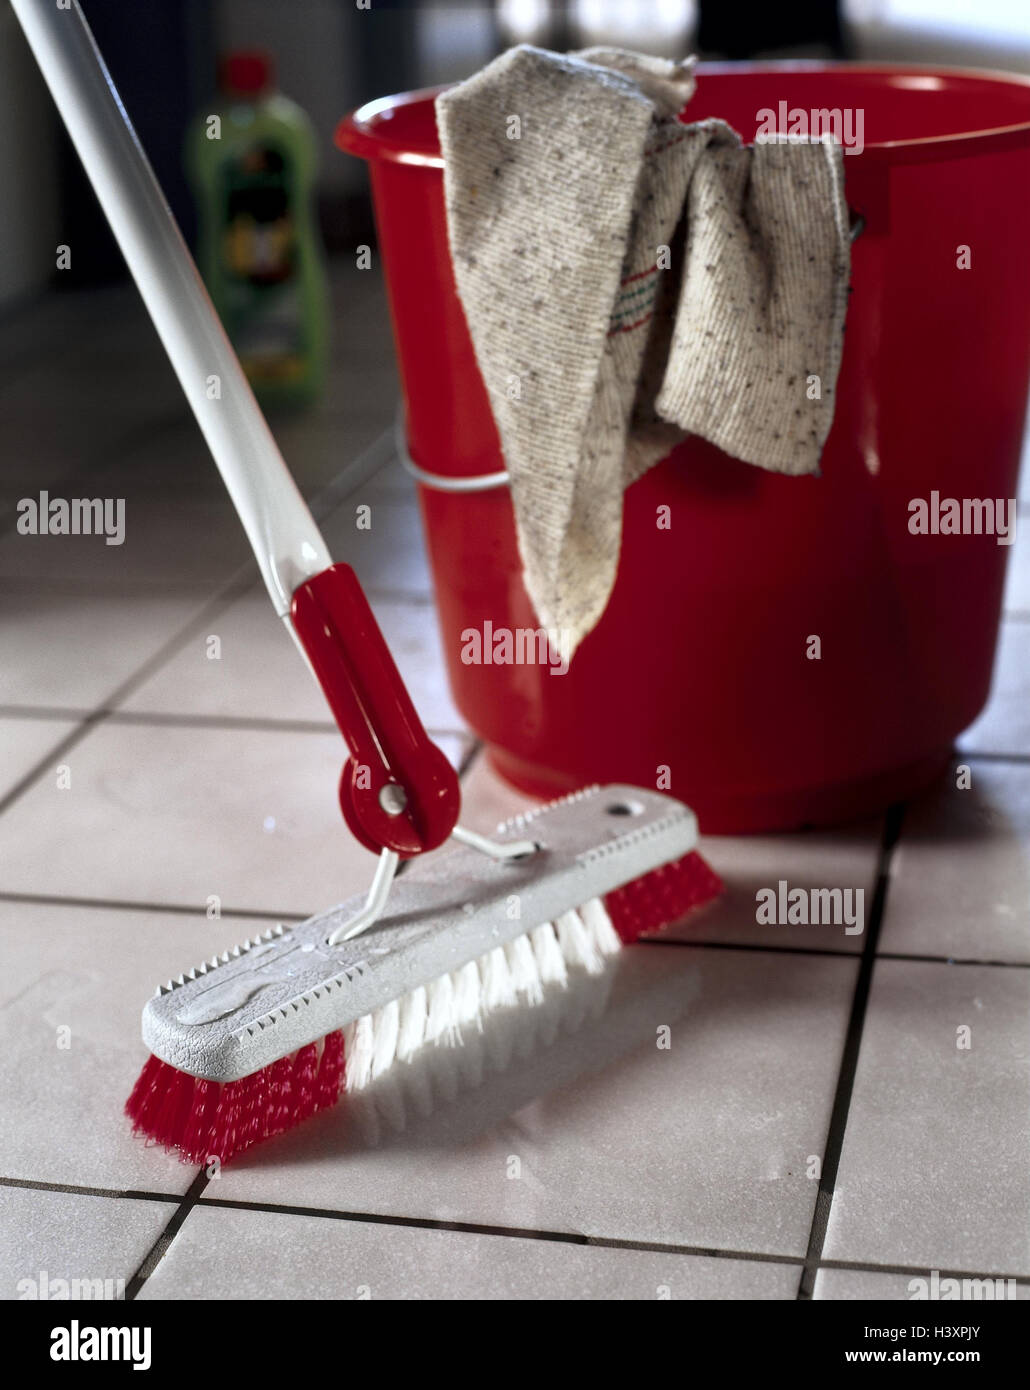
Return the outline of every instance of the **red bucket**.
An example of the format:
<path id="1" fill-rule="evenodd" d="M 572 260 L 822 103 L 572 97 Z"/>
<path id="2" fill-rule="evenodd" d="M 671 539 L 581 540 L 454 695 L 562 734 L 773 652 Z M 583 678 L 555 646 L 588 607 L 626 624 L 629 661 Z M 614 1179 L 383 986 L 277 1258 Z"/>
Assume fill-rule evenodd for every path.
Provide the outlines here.
<path id="1" fill-rule="evenodd" d="M 609 607 L 562 676 L 545 664 L 464 664 L 468 630 L 533 629 L 539 624 L 522 585 L 509 490 L 481 481 L 505 469 L 499 441 L 451 273 L 432 92 L 388 98 L 362 108 L 340 124 L 337 143 L 368 161 L 404 392 L 408 450 L 418 470 L 441 479 L 471 479 L 469 492 L 420 482 L 419 491 L 450 681 L 458 706 L 503 777 L 529 793 L 552 796 L 598 780 L 665 787 L 694 807 L 705 831 L 740 832 L 829 823 L 872 812 L 919 789 L 945 766 L 954 737 L 976 717 L 988 695 L 1008 550 L 994 534 L 912 534 L 910 501 L 993 499 L 1015 497 L 1030 356 L 1030 79 L 928 68 L 804 65 L 702 66 L 689 120 L 719 115 L 750 140 L 765 107 L 862 111 L 865 149 L 844 156 L 848 204 L 865 222 L 853 249 L 852 285 L 836 413 L 818 477 L 788 478 L 738 461 L 692 438 L 627 490 L 619 573 Z M 671 507 L 671 528 L 656 529 L 658 507 Z"/>

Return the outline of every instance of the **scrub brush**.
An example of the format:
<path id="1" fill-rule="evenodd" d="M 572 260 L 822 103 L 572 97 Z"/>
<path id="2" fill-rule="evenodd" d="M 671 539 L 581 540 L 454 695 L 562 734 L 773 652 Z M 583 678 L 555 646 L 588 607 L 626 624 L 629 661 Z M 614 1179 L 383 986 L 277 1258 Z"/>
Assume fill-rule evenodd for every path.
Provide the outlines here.
<path id="1" fill-rule="evenodd" d="M 279 926 L 160 987 L 143 1013 L 143 1040 L 152 1051 L 126 1107 L 137 1129 L 195 1163 L 227 1160 L 262 1139 L 282 1133 L 352 1092 L 361 1092 L 390 1076 L 400 1085 L 423 1070 L 428 1050 L 458 1048 L 495 1023 L 499 1010 L 525 1012 L 527 1031 L 557 992 L 571 988 L 577 974 L 600 975 L 624 945 L 679 918 L 717 894 L 722 885 L 692 846 L 697 832 L 692 812 L 659 793 L 619 786 L 588 789 L 499 828 L 497 844 L 505 846 L 529 829 L 535 849 L 500 861 L 466 846 L 422 859 L 395 881 L 387 912 L 372 929 L 347 940 L 347 926 L 363 908 L 361 897 L 292 927 Z"/>
<path id="2" fill-rule="evenodd" d="M 340 807 L 351 834 L 380 857 L 369 893 L 295 926 L 281 925 L 162 986 L 143 1012 L 143 1038 L 152 1053 L 126 1106 L 136 1128 L 192 1161 L 227 1160 L 262 1139 L 282 1132 L 431 1048 L 452 1045 L 498 1010 L 533 1009 L 577 972 L 599 974 L 622 945 L 672 922 L 719 892 L 720 882 L 696 852 L 697 823 L 689 809 L 670 797 L 630 787 L 591 788 L 507 824 L 491 840 L 457 824 L 461 796 L 456 773 L 420 722 L 352 569 L 332 560 L 276 446 L 155 180 L 76 2 L 61 10 L 47 0 L 13 0 L 15 10 L 240 516 L 273 603 L 325 694 L 350 751 L 340 782 Z M 422 859 L 453 839 L 454 850 Z M 415 861 L 398 877 L 401 860 Z"/>

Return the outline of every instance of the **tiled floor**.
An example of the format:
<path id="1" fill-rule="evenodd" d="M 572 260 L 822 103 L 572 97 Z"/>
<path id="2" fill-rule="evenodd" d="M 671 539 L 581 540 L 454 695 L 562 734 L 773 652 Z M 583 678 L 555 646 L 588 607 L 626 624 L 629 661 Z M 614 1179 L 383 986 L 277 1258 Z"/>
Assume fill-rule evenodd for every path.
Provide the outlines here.
<path id="1" fill-rule="evenodd" d="M 517 1057 L 485 1087 L 463 1086 L 433 1113 L 380 1116 L 343 1106 L 212 1176 L 130 1136 L 120 1108 L 142 1059 L 137 1014 L 155 983 L 283 918 L 298 918 L 364 888 L 374 861 L 343 833 L 334 799 L 342 749 L 322 703 L 261 592 L 238 525 L 131 292 L 50 302 L 0 331 L 0 635 L 0 1223 L 0 1297 L 18 1297 L 20 1280 L 109 1279 L 129 1297 L 902 1299 L 928 1274 L 1010 1277 L 1030 1297 L 1030 536 L 1013 551 L 994 698 L 960 745 L 972 788 L 946 783 L 916 805 L 833 833 L 709 839 L 703 849 L 729 885 L 724 900 L 662 942 L 626 953 L 607 997 L 581 1000 L 579 1025 Z M 371 275 L 338 277 L 338 318 L 363 330 L 336 343 L 332 389 L 320 411 L 273 424 L 337 556 L 355 563 L 426 721 L 464 777 L 465 820 L 486 828 L 528 804 L 497 781 L 456 713 L 445 681 L 414 498 L 388 444 L 396 391 L 380 288 Z M 14 502 L 41 489 L 77 494 L 126 498 L 126 544 L 15 535 Z M 866 933 L 755 924 L 755 890 L 786 877 L 792 886 L 862 888 L 872 912 Z M 355 528 L 357 503 L 373 504 L 373 532 Z M 671 1048 L 655 1049 L 655 1027 L 671 1028 Z"/>

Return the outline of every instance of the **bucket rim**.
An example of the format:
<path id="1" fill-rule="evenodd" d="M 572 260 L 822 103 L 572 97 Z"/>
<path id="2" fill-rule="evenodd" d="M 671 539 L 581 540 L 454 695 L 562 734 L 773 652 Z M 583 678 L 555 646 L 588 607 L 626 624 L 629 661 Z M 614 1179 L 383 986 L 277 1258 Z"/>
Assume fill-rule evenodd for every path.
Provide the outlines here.
<path id="1" fill-rule="evenodd" d="M 413 148 L 411 141 L 392 140 L 383 127 L 388 112 L 432 99 L 455 84 L 443 84 L 375 98 L 345 115 L 336 127 L 333 140 L 340 150 L 367 160 L 443 170 L 445 160 L 438 148 Z M 1030 75 L 995 69 L 898 62 L 850 62 L 828 63 L 816 59 L 749 63 L 700 62 L 695 69 L 698 77 L 804 73 L 849 73 L 891 77 L 957 79 L 991 85 L 1030 88 Z M 867 141 L 858 159 L 877 158 L 896 162 L 929 161 L 1030 143 L 1030 115 L 1026 121 L 954 133 L 886 141 Z"/>

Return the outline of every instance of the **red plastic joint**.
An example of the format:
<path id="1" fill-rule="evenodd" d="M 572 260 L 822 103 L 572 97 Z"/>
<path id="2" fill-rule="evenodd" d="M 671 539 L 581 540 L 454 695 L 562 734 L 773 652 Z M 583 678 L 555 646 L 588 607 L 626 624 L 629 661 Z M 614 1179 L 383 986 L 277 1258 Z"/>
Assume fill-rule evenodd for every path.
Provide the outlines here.
<path id="1" fill-rule="evenodd" d="M 354 571 L 347 564 L 336 564 L 297 587 L 292 600 L 292 622 L 351 753 L 340 781 L 340 806 L 349 829 L 365 847 L 375 852 L 387 847 L 405 859 L 437 847 L 449 837 L 461 810 L 458 776 L 443 753 L 427 736 Z"/>

